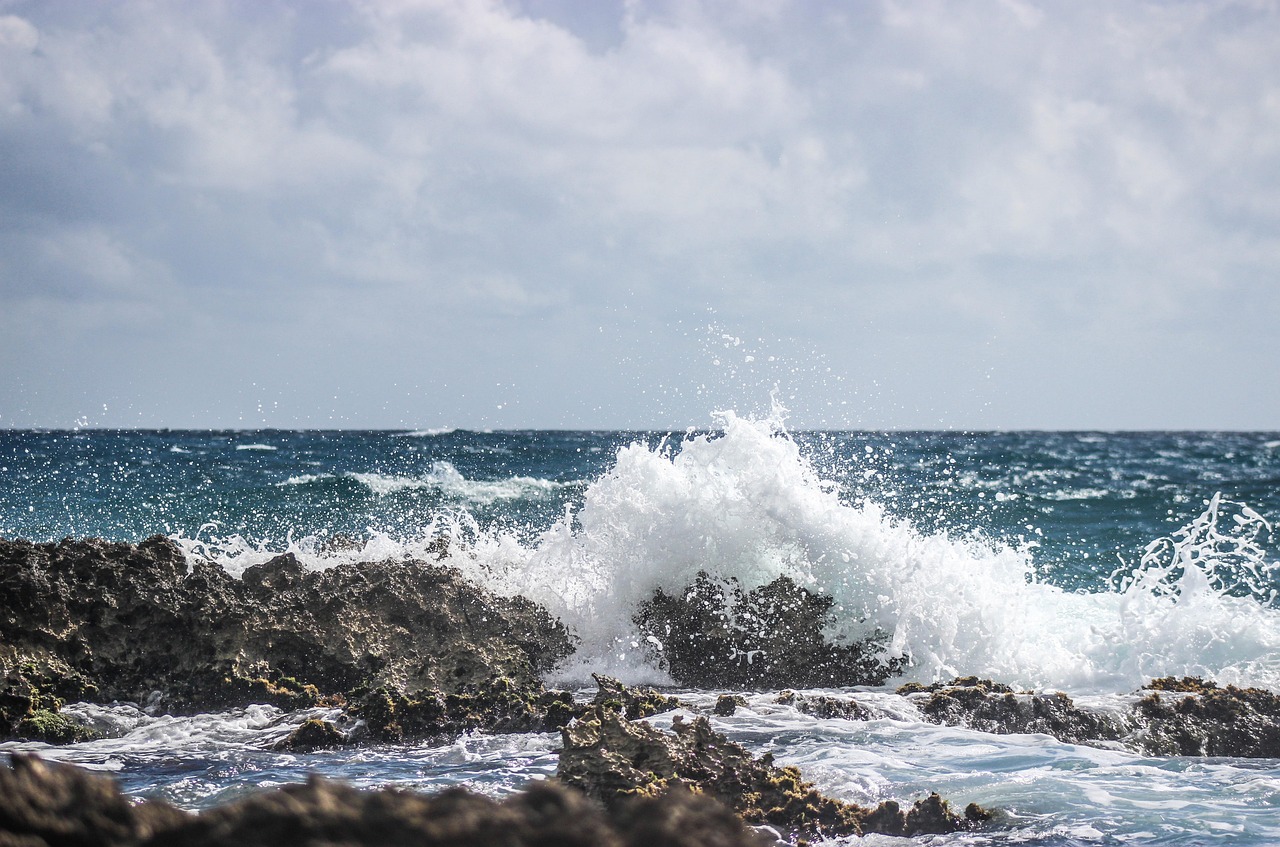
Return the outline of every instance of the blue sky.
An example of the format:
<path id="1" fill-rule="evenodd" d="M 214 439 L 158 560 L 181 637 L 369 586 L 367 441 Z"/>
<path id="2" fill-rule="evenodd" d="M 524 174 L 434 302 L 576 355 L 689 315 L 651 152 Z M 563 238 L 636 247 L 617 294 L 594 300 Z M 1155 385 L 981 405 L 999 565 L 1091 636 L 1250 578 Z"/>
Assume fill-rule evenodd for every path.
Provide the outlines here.
<path id="1" fill-rule="evenodd" d="M 1280 428 L 1280 13 L 1275 2 L 632 2 L 37 2 L 0 1 L 0 426 L 347 427 L 678 427 L 709 424 L 714 408 L 767 409 L 774 385 L 795 426 L 890 428 Z"/>

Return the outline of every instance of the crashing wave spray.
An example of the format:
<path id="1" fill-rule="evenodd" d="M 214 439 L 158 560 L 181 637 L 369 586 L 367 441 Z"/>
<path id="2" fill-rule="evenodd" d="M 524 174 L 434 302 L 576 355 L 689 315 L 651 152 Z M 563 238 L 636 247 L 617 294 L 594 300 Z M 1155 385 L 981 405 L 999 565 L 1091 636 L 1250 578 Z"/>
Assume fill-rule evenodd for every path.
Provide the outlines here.
<path id="1" fill-rule="evenodd" d="M 580 512 L 567 514 L 528 552 L 495 542 L 481 559 L 506 591 L 521 593 L 548 606 L 578 633 L 582 665 L 569 673 L 603 669 L 634 677 L 655 676 L 631 617 L 659 589 L 669 594 L 684 591 L 701 571 L 754 589 L 782 576 L 835 600 L 826 638 L 847 645 L 884 633 L 886 658 L 908 656 L 910 678 L 930 680 L 974 673 L 1021 685 L 1078 691 L 1131 691 L 1153 676 L 1199 673 L 1226 682 L 1280 687 L 1280 614 L 1252 597 L 1234 596 L 1221 558 L 1206 553 L 1179 558 L 1178 592 L 1168 590 L 1170 576 L 1138 575 L 1118 591 L 1078 595 L 1038 581 L 1029 549 L 918 531 L 910 522 L 891 518 L 872 501 L 851 505 L 841 500 L 839 486 L 821 477 L 777 419 L 752 421 L 724 412 L 719 433 L 689 438 L 679 448 L 634 444 L 619 451 L 614 468 L 589 486 Z M 1233 574 L 1264 573 L 1261 546 L 1232 545 Z M 1186 544 L 1209 543 L 1192 532 Z"/>

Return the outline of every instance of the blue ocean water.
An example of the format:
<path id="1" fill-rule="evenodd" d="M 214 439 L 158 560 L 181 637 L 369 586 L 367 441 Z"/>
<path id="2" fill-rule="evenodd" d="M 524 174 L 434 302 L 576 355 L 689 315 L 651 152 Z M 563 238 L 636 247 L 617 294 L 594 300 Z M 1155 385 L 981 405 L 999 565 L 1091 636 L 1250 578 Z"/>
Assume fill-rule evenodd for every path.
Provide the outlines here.
<path id="1" fill-rule="evenodd" d="M 725 416 L 710 430 L 669 433 L 589 432 L 0 431 L 0 535 L 41 540 L 90 535 L 131 542 L 160 531 L 234 571 L 288 549 L 317 569 L 356 559 L 414 555 L 441 534 L 450 536 L 450 562 L 496 591 L 530 595 L 562 617 L 583 639 L 579 658 L 553 681 L 574 687 L 598 669 L 638 682 L 663 682 L 661 664 L 630 633 L 628 611 L 656 587 L 679 589 L 699 568 L 757 585 L 784 573 L 837 599 L 832 638 L 856 638 L 878 629 L 912 660 L 909 677 L 928 680 L 973 673 L 1024 686 L 1061 689 L 1100 706 L 1123 703 L 1146 678 L 1183 672 L 1280 690 L 1280 565 L 1269 526 L 1280 516 L 1280 433 L 924 432 L 787 432 L 780 423 Z M 825 791 L 859 802 L 911 798 L 929 790 L 1008 811 L 998 831 L 938 839 L 940 843 L 1131 844 L 1280 842 L 1280 762 L 1162 759 L 1063 744 L 1041 736 L 991 736 L 929 725 L 890 689 L 861 693 L 882 703 L 884 718 L 868 722 L 820 721 L 753 692 L 749 708 L 717 725 L 741 742 L 798 766 Z M 468 737 L 444 748 L 371 748 L 298 756 L 265 749 L 305 717 L 263 707 L 221 715 L 174 718 L 121 707 L 75 707 L 111 730 L 113 738 L 45 753 L 115 772 L 129 791 L 162 795 L 193 809 L 316 771 L 362 784 L 430 788 L 461 781 L 498 794 L 555 771 L 555 736 Z M 695 703 L 715 692 L 685 692 Z"/>

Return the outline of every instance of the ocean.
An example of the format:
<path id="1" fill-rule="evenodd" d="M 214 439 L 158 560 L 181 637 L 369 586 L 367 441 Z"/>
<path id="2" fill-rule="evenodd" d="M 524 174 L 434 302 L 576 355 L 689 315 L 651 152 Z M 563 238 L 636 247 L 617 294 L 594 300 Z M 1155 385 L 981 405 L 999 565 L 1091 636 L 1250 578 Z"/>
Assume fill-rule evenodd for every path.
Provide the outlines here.
<path id="1" fill-rule="evenodd" d="M 1273 844 L 1280 841 L 1280 761 L 1151 757 L 1029 735 L 997 736 L 926 723 L 895 686 L 977 674 L 1019 687 L 1065 691 L 1082 704 L 1119 709 L 1150 678 L 1181 674 L 1280 691 L 1280 562 L 1271 528 L 1280 515 L 1280 434 L 1231 432 L 792 432 L 778 419 L 749 419 L 725 412 L 702 429 L 671 433 L 599 431 L 0 431 L 0 536 L 45 541 L 80 535 L 134 542 L 158 532 L 235 573 L 289 550 L 311 568 L 389 557 L 427 557 L 441 535 L 450 539 L 448 563 L 497 593 L 526 595 L 558 615 L 579 639 L 578 653 L 547 682 L 591 692 L 590 673 L 603 672 L 633 683 L 669 685 L 657 646 L 634 633 L 633 611 L 658 588 L 677 593 L 702 570 L 754 587 L 784 575 L 835 600 L 828 638 L 846 641 L 884 632 L 890 651 L 912 659 L 903 677 L 856 693 L 881 715 L 869 722 L 814 718 L 776 701 L 776 692 L 745 692 L 749 706 L 712 724 L 753 751 L 796 766 L 825 793 L 865 805 L 937 791 L 960 806 L 973 801 L 1006 813 L 999 829 L 929 838 L 930 844 Z M 0 744 L 113 773 L 127 791 L 201 810 L 259 787 L 287 784 L 315 772 L 355 784 L 430 789 L 461 783 L 498 796 L 556 771 L 558 735 L 465 736 L 446 746 L 368 746 L 305 755 L 267 749 L 317 710 L 288 714 L 267 705 L 199 717 L 150 714 L 135 704 L 68 706 L 109 731 L 109 738 L 60 748 L 24 743 Z M 719 692 L 677 690 L 694 705 L 711 705 Z"/>

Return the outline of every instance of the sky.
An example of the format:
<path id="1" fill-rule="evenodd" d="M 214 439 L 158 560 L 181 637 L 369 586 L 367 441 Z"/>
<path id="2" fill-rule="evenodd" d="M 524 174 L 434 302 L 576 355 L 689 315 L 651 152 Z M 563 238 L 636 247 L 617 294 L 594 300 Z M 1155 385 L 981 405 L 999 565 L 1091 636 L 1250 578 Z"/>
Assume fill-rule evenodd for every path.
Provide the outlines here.
<path id="1" fill-rule="evenodd" d="M 780 403 L 792 427 L 894 429 L 1280 429 L 1280 9 L 1272 0 L 874 2 L 487 0 L 245 0 L 241 2 L 0 0 L 0 427 L 666 428 L 709 425 L 716 409 L 757 415 Z"/>

